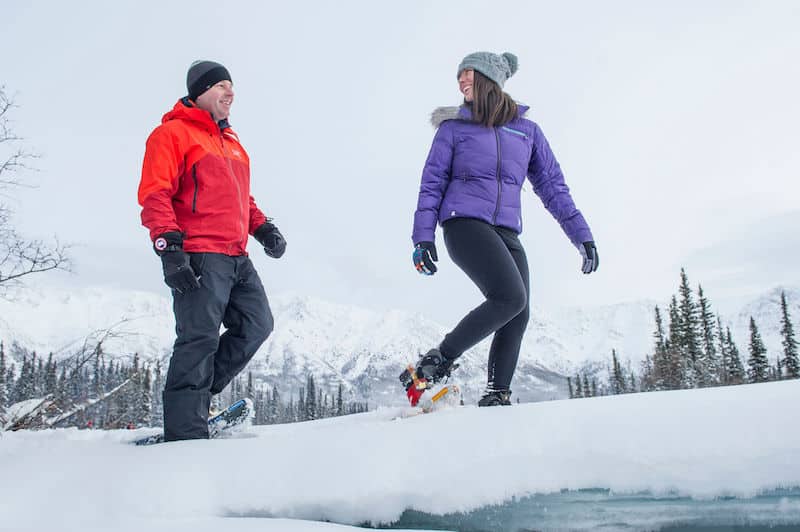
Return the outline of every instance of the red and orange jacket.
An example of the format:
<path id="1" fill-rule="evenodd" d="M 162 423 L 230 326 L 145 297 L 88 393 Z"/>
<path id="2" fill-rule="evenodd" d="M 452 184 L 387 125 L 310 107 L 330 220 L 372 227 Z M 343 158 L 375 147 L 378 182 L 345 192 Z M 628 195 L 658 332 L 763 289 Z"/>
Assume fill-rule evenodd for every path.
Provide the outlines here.
<path id="1" fill-rule="evenodd" d="M 231 128 L 221 129 L 208 112 L 193 106 L 187 98 L 177 102 L 171 111 L 163 116 L 161 125 L 154 130 L 147 140 L 140 185 L 138 191 L 138 200 L 142 208 L 142 224 L 150 230 L 151 241 L 167 231 L 178 231 L 184 234 L 183 248 L 188 252 L 214 252 L 233 256 L 245 255 L 248 237 L 267 220 L 250 194 L 250 172 L 249 157 Z"/>

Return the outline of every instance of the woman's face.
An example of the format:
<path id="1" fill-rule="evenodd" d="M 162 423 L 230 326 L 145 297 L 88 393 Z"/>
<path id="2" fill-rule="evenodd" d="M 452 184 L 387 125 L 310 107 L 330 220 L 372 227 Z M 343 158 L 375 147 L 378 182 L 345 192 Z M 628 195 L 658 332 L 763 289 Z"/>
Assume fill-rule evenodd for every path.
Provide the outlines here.
<path id="1" fill-rule="evenodd" d="M 473 91 L 474 71 L 471 69 L 466 69 L 461 72 L 458 78 L 459 88 L 460 92 L 464 95 L 465 101 L 469 102 L 473 102 Z"/>

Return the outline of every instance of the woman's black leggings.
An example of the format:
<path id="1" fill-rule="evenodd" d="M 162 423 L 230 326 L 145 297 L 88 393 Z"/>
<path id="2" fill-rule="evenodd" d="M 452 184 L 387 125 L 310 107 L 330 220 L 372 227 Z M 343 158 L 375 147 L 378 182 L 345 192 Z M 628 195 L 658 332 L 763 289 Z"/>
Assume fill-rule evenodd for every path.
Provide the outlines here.
<path id="1" fill-rule="evenodd" d="M 508 390 L 517 364 L 521 343 L 529 317 L 529 270 L 525 252 L 516 233 L 510 229 L 494 226 L 480 220 L 465 218 L 455 218 L 443 223 L 445 245 L 453 262 L 461 268 L 478 287 L 486 298 L 484 302 L 467 314 L 450 333 L 446 335 L 440 347 L 441 352 L 447 357 L 455 358 L 494 332 L 488 360 L 488 391 Z"/>

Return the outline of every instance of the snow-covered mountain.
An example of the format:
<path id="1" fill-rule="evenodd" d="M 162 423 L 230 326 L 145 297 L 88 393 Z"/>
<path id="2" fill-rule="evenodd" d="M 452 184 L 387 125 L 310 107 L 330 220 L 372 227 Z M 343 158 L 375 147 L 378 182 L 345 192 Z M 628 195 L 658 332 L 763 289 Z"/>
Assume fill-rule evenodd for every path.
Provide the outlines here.
<path id="1" fill-rule="evenodd" d="M 271 387 L 275 383 L 283 394 L 293 393 L 304 383 L 309 372 L 314 375 L 318 385 L 333 390 L 341 381 L 352 397 L 387 405 L 402 403 L 403 397 L 397 376 L 405 365 L 439 342 L 448 329 L 419 315 L 400 311 L 383 313 L 302 296 L 284 295 L 272 298 L 271 304 L 276 321 L 275 331 L 249 364 L 258 382 Z M 11 345 L 14 341 L 41 354 L 52 352 L 59 358 L 77 350 L 91 332 L 113 328 L 114 334 L 104 342 L 104 352 L 113 357 L 130 357 L 135 351 L 148 360 L 168 358 L 175 328 L 170 299 L 160 294 L 97 287 L 88 289 L 45 289 L 32 287 L 12 301 L 0 301 L 0 337 L 13 359 Z M 657 302 L 640 301 L 593 308 L 548 309 L 534 308 L 523 346 L 513 386 L 514 396 L 526 401 L 565 397 L 567 393 L 565 376 L 591 368 L 604 377 L 612 348 L 634 367 L 650 352 L 654 327 L 653 308 Z M 747 350 L 749 317 L 755 317 L 773 362 L 780 351 L 780 287 L 740 306 L 737 314 L 723 317 L 723 324 L 730 324 L 736 340 L 743 353 Z M 463 355 L 458 374 L 466 399 L 471 401 L 482 391 L 486 377 L 486 354 L 489 344 L 488 339 Z M 793 318 L 800 317 L 800 289 L 785 289 Z"/>

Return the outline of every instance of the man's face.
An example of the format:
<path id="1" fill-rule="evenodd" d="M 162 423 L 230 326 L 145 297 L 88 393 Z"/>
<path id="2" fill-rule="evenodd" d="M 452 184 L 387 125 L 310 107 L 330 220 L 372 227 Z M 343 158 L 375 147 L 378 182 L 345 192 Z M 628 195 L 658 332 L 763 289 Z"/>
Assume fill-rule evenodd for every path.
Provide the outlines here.
<path id="1" fill-rule="evenodd" d="M 229 118 L 230 110 L 234 98 L 234 94 L 232 82 L 228 80 L 224 80 L 215 84 L 198 97 L 195 102 L 198 107 L 211 113 L 215 121 L 218 121 Z"/>

